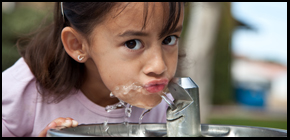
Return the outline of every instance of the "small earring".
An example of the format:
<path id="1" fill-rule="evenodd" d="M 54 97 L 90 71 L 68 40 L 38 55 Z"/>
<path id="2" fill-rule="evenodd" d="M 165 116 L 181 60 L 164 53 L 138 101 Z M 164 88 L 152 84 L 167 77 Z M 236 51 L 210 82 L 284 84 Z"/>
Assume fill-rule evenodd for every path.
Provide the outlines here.
<path id="1" fill-rule="evenodd" d="M 78 55 L 78 59 L 79 61 L 82 61 L 84 57 L 82 57 L 80 55 Z M 81 57 L 81 58 L 80 57 Z"/>

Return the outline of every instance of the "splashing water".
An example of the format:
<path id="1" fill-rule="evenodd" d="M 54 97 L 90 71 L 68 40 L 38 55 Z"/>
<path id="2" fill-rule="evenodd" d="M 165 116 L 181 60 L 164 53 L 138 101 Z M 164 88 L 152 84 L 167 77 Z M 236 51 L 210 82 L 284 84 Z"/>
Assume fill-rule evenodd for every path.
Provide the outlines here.
<path id="1" fill-rule="evenodd" d="M 171 99 L 170 99 L 166 96 L 166 92 L 164 92 L 161 94 L 160 95 L 164 101 L 168 104 L 171 109 L 171 110 L 175 110 L 177 108 Z"/>
<path id="2" fill-rule="evenodd" d="M 134 91 L 140 92 L 140 88 L 141 89 L 144 87 L 140 85 L 142 84 L 140 84 L 136 82 L 137 83 L 128 84 L 130 85 L 125 85 L 121 86 L 121 89 L 120 87 L 116 87 L 114 92 L 114 94 L 119 94 L 121 93 L 125 95 L 129 93 L 131 90 L 136 90 Z"/>
<path id="3" fill-rule="evenodd" d="M 104 121 L 103 125 L 105 132 L 107 132 L 109 128 L 108 124 L 107 126 L 108 120 L 107 120 L 105 121 Z"/>
<path id="4" fill-rule="evenodd" d="M 140 91 L 141 88 L 142 90 L 142 86 L 138 83 L 132 83 L 132 84 L 119 86 L 116 87 L 115 90 L 110 93 L 110 97 L 112 98 L 116 97 L 117 98 L 114 94 L 119 94 L 121 93 L 125 95 L 129 93 L 132 90 Z M 106 106 L 105 109 L 108 113 L 109 112 L 118 108 L 119 107 L 125 107 L 125 115 L 128 117 L 132 116 L 131 115 L 131 107 L 133 106 L 125 102 L 118 98 L 119 102 L 115 104 Z"/>
<path id="5" fill-rule="evenodd" d="M 110 96 L 112 98 L 114 98 L 115 97 L 111 91 Z"/>
<path id="6" fill-rule="evenodd" d="M 139 118 L 139 126 L 142 122 L 142 120 L 145 114 L 151 111 L 151 109 L 144 109 L 140 117 Z"/>
<path id="7" fill-rule="evenodd" d="M 105 107 L 105 109 L 107 112 L 111 112 L 113 110 L 117 109 L 117 107 L 125 107 L 125 111 L 124 122 L 122 122 L 126 125 L 128 125 L 128 120 L 131 115 L 132 111 L 132 105 L 129 104 L 123 101 L 118 98 L 119 102 L 113 105 L 109 105 Z M 106 131 L 109 136 L 111 136 L 111 135 L 108 130 L 109 130 L 108 121 L 106 120 L 105 122 L 104 120 L 103 127 L 105 131 L 105 133 Z M 116 97 L 111 93 L 110 93 L 110 97 L 113 97 L 111 98 Z"/>
<path id="8" fill-rule="evenodd" d="M 137 83 L 132 83 L 132 84 L 120 86 L 121 87 L 116 87 L 114 91 L 110 93 L 110 97 L 112 98 L 116 98 L 120 101 L 118 103 L 111 105 L 106 106 L 105 109 L 108 112 L 110 112 L 118 108 L 123 107 L 125 108 L 124 124 L 126 125 L 130 124 L 128 123 L 128 119 L 131 117 L 132 111 L 132 105 L 123 101 L 115 96 L 114 94 L 120 94 L 120 93 L 125 95 L 129 93 L 132 90 L 140 91 L 143 87 L 141 86 Z M 160 95 L 165 102 L 170 106 L 173 111 L 176 107 L 172 101 L 166 95 L 166 91 L 161 94 Z M 139 130 L 141 130 L 141 128 L 142 120 L 145 115 L 146 114 L 152 110 L 150 109 L 144 109 L 139 118 Z M 109 134 L 108 130 L 109 130 L 108 122 L 107 119 L 104 123 L 104 130 Z M 140 132 L 141 134 L 141 131 Z"/>
<path id="9" fill-rule="evenodd" d="M 124 122 L 122 122 L 126 125 L 129 123 L 128 120 L 130 118 L 132 111 L 131 107 L 132 109 L 132 105 L 128 104 L 128 105 L 125 109 L 125 115 Z"/>
<path id="10" fill-rule="evenodd" d="M 116 87 L 114 91 L 113 92 L 110 93 L 110 97 L 112 98 L 116 98 L 120 101 L 118 103 L 111 105 L 106 106 L 105 109 L 108 112 L 110 112 L 118 108 L 124 107 L 125 109 L 124 124 L 128 124 L 128 119 L 130 118 L 132 111 L 132 105 L 129 104 L 125 102 L 118 98 L 114 95 L 115 94 L 119 94 L 121 93 L 125 95 L 128 94 L 131 90 L 135 90 L 137 91 L 141 89 L 143 87 L 140 84 L 136 83 L 132 83 L 132 84 L 120 86 L 121 87 Z M 107 123 L 105 120 L 104 125 L 107 125 L 108 122 Z M 108 131 L 108 127 L 104 127 L 106 131 L 107 129 Z"/>
<path id="11" fill-rule="evenodd" d="M 107 105 L 105 108 L 105 109 L 107 112 L 111 112 L 113 110 L 117 109 L 117 107 L 126 107 L 127 105 L 128 104 L 123 101 L 119 99 L 119 102 L 115 104 L 111 105 Z"/>

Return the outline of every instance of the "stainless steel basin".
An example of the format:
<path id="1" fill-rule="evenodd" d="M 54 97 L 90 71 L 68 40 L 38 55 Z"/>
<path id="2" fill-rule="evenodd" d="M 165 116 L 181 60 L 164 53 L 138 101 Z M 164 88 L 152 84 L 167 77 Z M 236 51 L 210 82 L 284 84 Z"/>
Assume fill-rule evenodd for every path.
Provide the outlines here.
<path id="1" fill-rule="evenodd" d="M 52 137 L 167 137 L 167 129 L 166 124 L 140 124 L 142 125 L 132 123 L 128 124 L 116 123 L 107 124 L 109 125 L 99 124 L 86 124 L 80 125 L 74 128 L 52 129 L 48 130 L 47 136 Z M 229 125 L 219 125 L 205 124 L 201 124 L 201 132 L 202 136 L 207 137 L 278 137 L 287 137 L 287 130 L 269 128 L 261 127 L 241 126 Z"/>
<path id="2" fill-rule="evenodd" d="M 132 123 L 126 124 L 121 123 L 101 124 L 92 124 L 80 125 L 74 128 L 54 129 L 48 130 L 47 136 L 67 137 L 86 136 L 97 136 L 104 137 L 102 136 L 131 137 L 155 137 L 178 136 L 194 136 L 217 137 L 256 137 L 287 136 L 287 130 L 276 129 L 270 128 L 256 127 L 244 126 L 222 125 L 200 124 L 199 96 L 198 87 L 193 81 L 190 77 L 176 77 L 171 80 L 168 86 L 169 91 L 174 98 L 173 102 L 168 101 L 167 99 L 163 97 L 170 107 L 167 110 L 167 123 L 161 124 L 141 124 L 141 125 Z"/>

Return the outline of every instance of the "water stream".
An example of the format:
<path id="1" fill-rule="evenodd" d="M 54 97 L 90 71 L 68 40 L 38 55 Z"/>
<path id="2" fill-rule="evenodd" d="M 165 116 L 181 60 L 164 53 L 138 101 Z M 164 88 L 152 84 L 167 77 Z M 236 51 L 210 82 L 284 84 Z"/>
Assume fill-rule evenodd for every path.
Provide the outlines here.
<path id="1" fill-rule="evenodd" d="M 111 105 L 106 106 L 105 109 L 108 112 L 110 112 L 117 109 L 118 108 L 124 107 L 125 109 L 125 114 L 123 123 L 128 126 L 129 122 L 128 123 L 130 116 L 131 118 L 132 110 L 132 105 L 129 104 L 114 96 L 116 93 L 128 94 L 131 90 L 139 90 L 143 87 L 137 83 L 133 83 L 131 84 L 118 87 L 115 88 L 115 91 L 114 91 L 110 93 L 110 97 L 112 98 L 116 98 L 120 101 L 118 103 Z M 164 92 L 160 95 L 164 101 L 174 110 L 176 107 L 172 101 L 166 96 L 166 92 Z M 146 114 L 152 110 L 150 109 L 144 109 L 139 118 L 139 133 L 142 133 L 141 128 L 142 120 L 145 115 Z M 108 120 L 107 122 L 107 120 L 103 122 L 103 127 L 105 131 L 106 132 L 111 136 L 109 132 Z M 128 129 L 128 137 L 129 135 L 129 127 Z M 112 93 L 114 92 L 114 94 Z"/>

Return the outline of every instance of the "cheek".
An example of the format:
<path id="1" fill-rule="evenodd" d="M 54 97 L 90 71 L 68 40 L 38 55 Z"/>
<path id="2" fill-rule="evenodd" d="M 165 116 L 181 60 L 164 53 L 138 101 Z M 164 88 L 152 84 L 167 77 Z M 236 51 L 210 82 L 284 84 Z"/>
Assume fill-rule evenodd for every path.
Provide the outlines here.
<path id="1" fill-rule="evenodd" d="M 165 60 L 166 62 L 168 74 L 173 77 L 175 75 L 177 67 L 178 57 L 178 52 L 176 49 L 175 51 L 168 55 L 166 55 L 166 60 Z"/>
<path id="2" fill-rule="evenodd" d="M 109 89 L 109 90 L 113 90 L 116 85 L 124 84 L 125 78 L 123 77 L 127 77 L 127 80 L 130 76 L 127 74 L 130 68 L 132 68 L 132 66 L 126 66 L 128 65 L 122 61 L 124 60 L 121 60 L 119 55 L 117 51 L 116 50 L 111 48 L 109 51 L 108 48 L 110 48 L 108 44 L 106 47 L 102 47 L 101 49 L 94 49 L 91 56 L 95 64 L 102 81 Z"/>
<path id="3" fill-rule="evenodd" d="M 101 65 L 99 66 L 101 67 L 99 72 L 103 82 L 111 92 L 112 91 L 116 90 L 116 88 L 120 88 L 122 86 L 126 86 L 126 87 L 133 83 L 138 82 L 140 81 L 138 79 L 139 73 L 137 69 L 137 66 L 134 66 L 134 65 L 118 61 L 113 62 L 113 60 L 110 64 L 106 63 L 104 63 Z"/>

